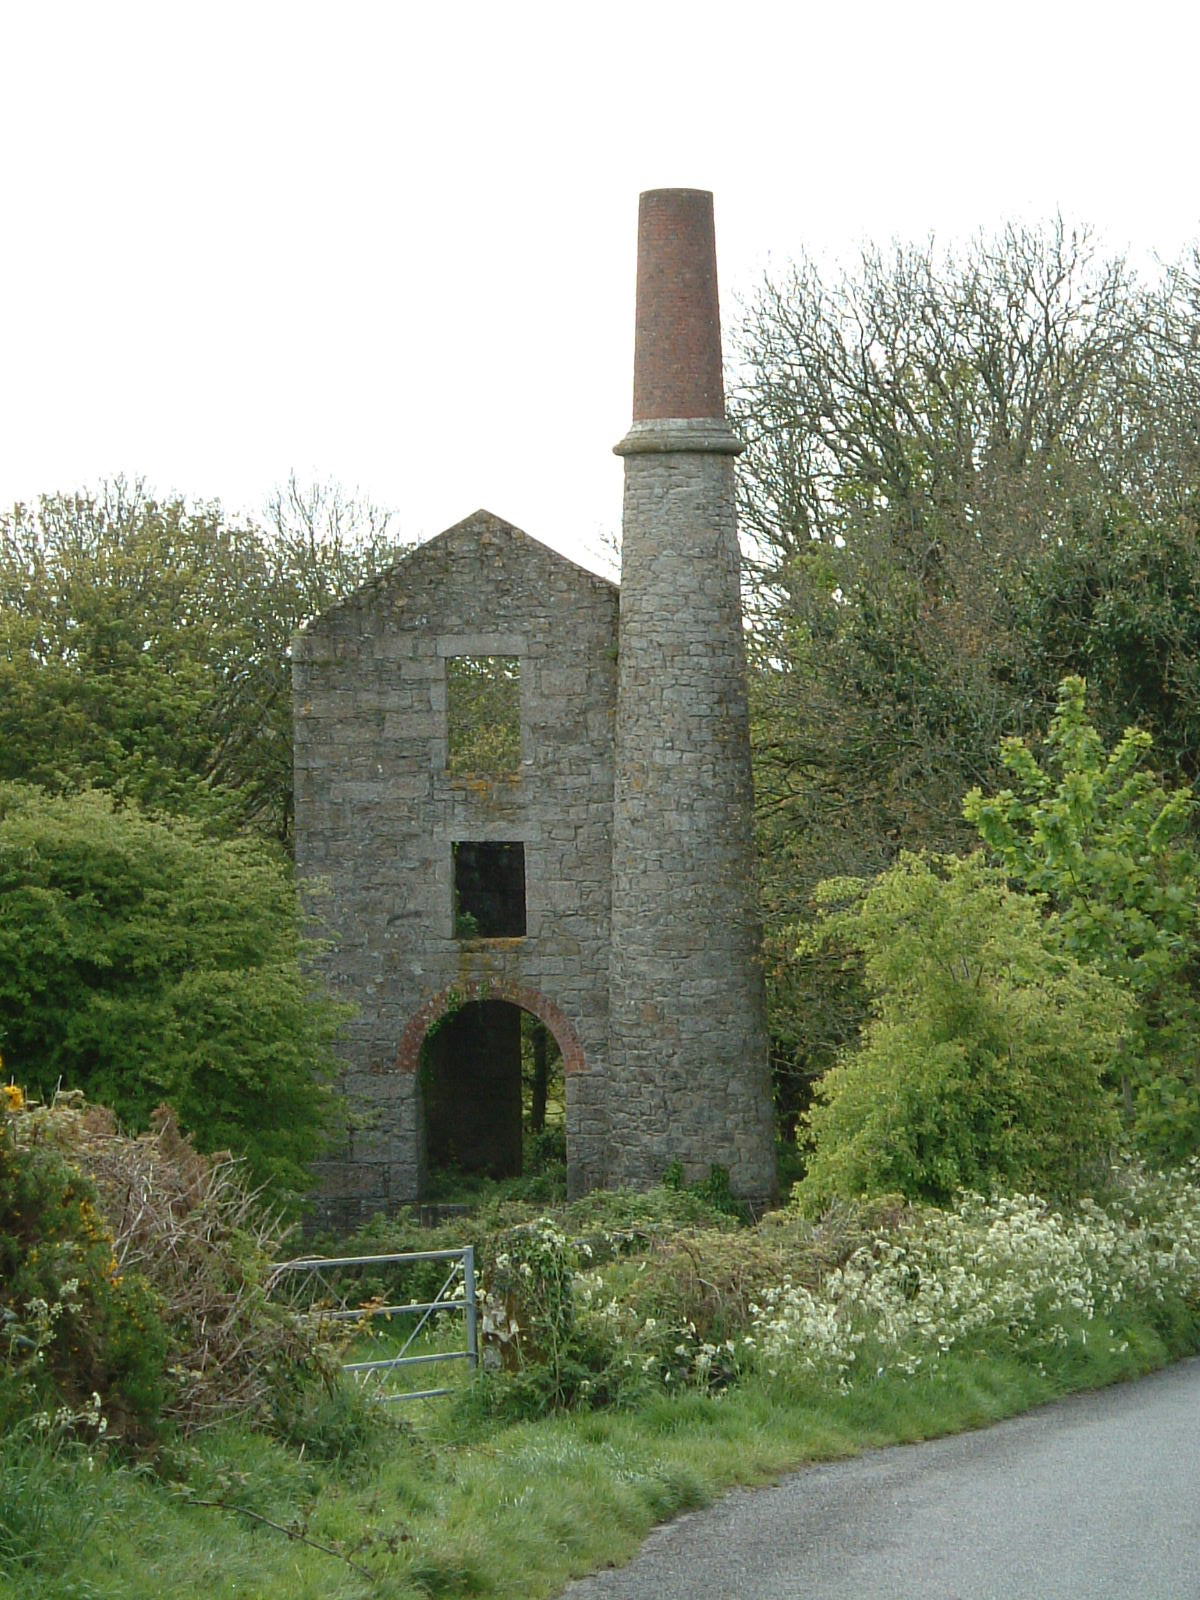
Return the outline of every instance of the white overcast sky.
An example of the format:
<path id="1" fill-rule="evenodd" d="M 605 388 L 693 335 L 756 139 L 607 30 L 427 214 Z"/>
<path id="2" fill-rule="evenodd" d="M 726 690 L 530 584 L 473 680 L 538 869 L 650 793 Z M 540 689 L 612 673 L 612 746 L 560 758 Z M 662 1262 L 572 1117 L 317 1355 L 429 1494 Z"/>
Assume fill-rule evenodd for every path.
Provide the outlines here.
<path id="1" fill-rule="evenodd" d="M 1108 245 L 1149 261 L 1200 237 L 1200 171 L 1195 79 L 1200 23 L 1195 6 L 969 0 L 826 4 L 647 0 L 598 4 L 356 2 L 0 0 L 0 506 L 125 471 L 156 486 L 255 512 L 286 475 L 337 480 L 396 510 L 403 533 L 428 536 L 483 505 L 577 557 L 618 523 L 621 467 L 609 451 L 629 422 L 637 193 L 674 184 L 714 190 L 725 323 L 767 268 L 801 251 L 849 262 L 863 241 L 961 239 L 1010 219 L 1090 221 Z"/>

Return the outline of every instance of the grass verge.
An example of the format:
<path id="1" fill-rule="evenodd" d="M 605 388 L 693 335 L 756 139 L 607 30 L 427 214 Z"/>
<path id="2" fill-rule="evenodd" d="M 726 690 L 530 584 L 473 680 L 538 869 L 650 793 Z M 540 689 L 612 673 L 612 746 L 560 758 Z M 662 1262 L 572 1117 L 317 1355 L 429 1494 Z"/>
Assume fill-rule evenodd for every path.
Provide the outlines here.
<path id="1" fill-rule="evenodd" d="M 156 1472 L 100 1459 L 80 1445 L 54 1445 L 35 1433 L 14 1431 L 0 1447 L 0 1596 L 19 1600 L 157 1600 L 163 1593 L 226 1600 L 286 1595 L 292 1600 L 414 1600 L 421 1596 L 553 1596 L 574 1575 L 629 1559 L 652 1526 L 733 1486 L 763 1483 L 802 1464 L 978 1427 L 1070 1392 L 1137 1376 L 1195 1347 L 1194 1334 L 1179 1327 L 1164 1336 L 1151 1317 L 1129 1316 L 1122 1348 L 1073 1341 L 1052 1367 L 1011 1352 L 951 1352 L 934 1368 L 909 1377 L 892 1369 L 840 1392 L 818 1379 L 760 1375 L 714 1396 L 695 1391 L 655 1396 L 628 1410 L 564 1414 L 505 1426 L 481 1414 L 476 1400 L 425 1407 L 421 1424 L 393 1424 L 341 1456 L 330 1438 L 325 1461 L 232 1425 L 211 1433 L 171 1470 L 169 1456 Z"/>

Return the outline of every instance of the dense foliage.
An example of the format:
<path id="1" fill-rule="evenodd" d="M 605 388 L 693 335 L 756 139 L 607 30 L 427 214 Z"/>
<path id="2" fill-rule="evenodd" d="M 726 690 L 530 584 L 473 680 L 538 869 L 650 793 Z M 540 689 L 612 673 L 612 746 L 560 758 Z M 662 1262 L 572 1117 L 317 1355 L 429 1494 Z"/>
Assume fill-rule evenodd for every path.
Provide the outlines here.
<path id="1" fill-rule="evenodd" d="M 141 1274 L 124 1272 L 94 1184 L 52 1141 L 30 1140 L 19 1126 L 29 1118 L 21 1090 L 11 1087 L 0 1095 L 0 1432 L 32 1413 L 64 1425 L 82 1425 L 93 1433 L 102 1420 L 136 1439 L 155 1431 L 166 1390 L 167 1335 L 159 1298 Z"/>
<path id="2" fill-rule="evenodd" d="M 320 1149 L 327 1120 L 333 1037 L 341 1011 L 313 993 L 300 965 L 307 943 L 287 865 L 251 840 L 211 838 L 186 819 L 153 820 L 97 791 L 53 797 L 29 785 L 2 785 L 0 789 L 0 1037 L 8 1069 L 25 1087 L 50 1096 L 58 1085 L 84 1090 L 135 1130 L 146 1128 L 153 1108 L 166 1100 L 205 1151 L 227 1148 L 245 1157 L 256 1182 L 270 1181 L 277 1197 L 307 1189 L 306 1165 Z"/>
<path id="3" fill-rule="evenodd" d="M 1145 763 L 1153 743 L 1149 734 L 1130 727 L 1109 752 L 1087 714 L 1083 679 L 1064 679 L 1040 761 L 1021 740 L 1006 740 L 1000 757 L 1015 786 L 986 797 L 976 788 L 967 795 L 964 810 L 1012 881 L 1046 898 L 1059 914 L 1065 946 L 1073 956 L 1120 982 L 1136 1003 L 1117 1072 L 1129 1124 L 1144 1152 L 1153 1159 L 1174 1159 L 1193 1153 L 1200 1142 L 1200 1051 L 1195 987 L 1200 896 L 1200 867 L 1191 832 L 1196 805 L 1189 788 L 1165 788 Z"/>
<path id="4" fill-rule="evenodd" d="M 1119 1058 L 1129 1007 L 1122 987 L 1069 952 L 1059 923 L 1037 900 L 1009 889 L 1001 873 L 986 867 L 981 856 L 933 859 L 907 855 L 871 882 L 832 880 L 821 893 L 827 909 L 815 937 L 831 936 L 862 954 L 871 1011 L 860 1042 L 823 1077 L 806 1121 L 813 1149 L 799 1192 L 808 1209 L 818 1212 L 834 1198 L 893 1192 L 936 1203 L 951 1203 L 960 1190 L 1035 1190 L 1075 1199 L 1093 1183 L 1117 1134 L 1116 1104 L 1104 1081 Z"/>
<path id="5" fill-rule="evenodd" d="M 750 443 L 739 471 L 741 525 L 746 536 L 756 774 L 780 1111 L 793 1121 L 817 1078 L 857 1036 L 864 998 L 829 947 L 794 961 L 792 927 L 825 877 L 877 875 L 904 850 L 958 851 L 973 843 L 960 809 L 964 792 L 1002 788 L 1001 738 L 1035 736 L 1053 716 L 1057 684 L 1069 673 L 1088 678 L 1091 713 L 1107 745 L 1135 722 L 1148 731 L 1169 780 L 1192 783 L 1200 767 L 1198 650 L 1200 438 L 1200 257 L 1194 255 L 1146 282 L 1062 221 L 1040 230 L 1010 228 L 951 253 L 928 245 L 866 251 L 858 264 L 831 274 L 805 258 L 761 284 L 736 335 L 735 421 Z"/>
<path id="6" fill-rule="evenodd" d="M 38 1106 L 12 1085 L 0 1097 L 0 1430 L 20 1424 L 140 1448 L 169 1430 L 184 1438 L 230 1417 L 284 1431 L 313 1383 L 329 1385 L 336 1360 L 303 1320 L 270 1293 L 273 1267 L 288 1231 L 247 1185 L 244 1163 L 201 1156 L 166 1113 L 156 1117 L 153 1131 L 135 1138 L 119 1131 L 110 1113 L 72 1093 Z"/>
<path id="7" fill-rule="evenodd" d="M 1162 1334 L 1176 1354 L 1192 1350 L 1200 1333 L 1200 1202 L 1194 1165 L 1167 1178 L 1132 1169 L 1119 1176 L 1101 1203 L 1087 1201 L 1071 1212 L 1058 1211 L 1033 1195 L 962 1196 L 953 1207 L 917 1211 L 855 1251 L 815 1287 L 791 1280 L 772 1285 L 754 1307 L 749 1343 L 760 1359 L 793 1378 L 808 1372 L 847 1391 L 859 1375 L 893 1372 L 908 1378 L 945 1362 L 950 1353 L 973 1352 L 977 1359 L 1017 1351 L 1023 1360 L 1054 1363 L 1075 1345 L 1118 1357 L 1130 1349 L 1129 1310 L 1158 1304 Z"/>

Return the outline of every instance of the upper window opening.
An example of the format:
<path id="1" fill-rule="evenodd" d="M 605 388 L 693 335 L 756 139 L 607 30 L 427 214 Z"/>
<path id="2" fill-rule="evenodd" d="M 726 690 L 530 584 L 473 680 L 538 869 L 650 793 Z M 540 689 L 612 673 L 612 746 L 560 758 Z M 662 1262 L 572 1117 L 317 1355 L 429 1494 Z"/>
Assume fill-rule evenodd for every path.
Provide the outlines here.
<path id="1" fill-rule="evenodd" d="M 526 933 L 526 909 L 524 845 L 520 842 L 460 841 L 453 845 L 454 885 L 454 932 L 457 939 L 523 937 Z"/>
<path id="2" fill-rule="evenodd" d="M 447 770 L 452 774 L 500 776 L 516 773 L 520 769 L 521 749 L 520 726 L 520 657 L 507 655 L 472 656 L 460 654 L 446 659 L 447 689 Z"/>

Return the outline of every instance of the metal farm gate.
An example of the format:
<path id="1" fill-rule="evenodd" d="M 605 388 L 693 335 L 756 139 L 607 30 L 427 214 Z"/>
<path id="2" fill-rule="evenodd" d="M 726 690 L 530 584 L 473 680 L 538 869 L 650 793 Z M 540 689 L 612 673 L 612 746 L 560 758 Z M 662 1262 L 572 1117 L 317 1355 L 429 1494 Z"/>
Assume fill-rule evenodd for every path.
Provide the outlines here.
<path id="1" fill-rule="evenodd" d="M 342 1324 L 357 1323 L 376 1332 L 380 1319 L 415 1318 L 415 1323 L 396 1355 L 346 1362 L 342 1368 L 370 1390 L 370 1398 L 382 1402 L 431 1398 L 451 1392 L 445 1387 L 401 1391 L 385 1387 L 387 1375 L 418 1366 L 465 1360 L 473 1370 L 478 1364 L 478 1316 L 473 1246 L 458 1249 L 330 1258 L 309 1256 L 275 1265 L 269 1285 L 274 1292 L 283 1291 L 290 1275 L 307 1275 L 289 1294 L 290 1299 L 308 1298 L 300 1310 L 317 1320 Z M 442 1286 L 430 1301 L 388 1304 L 379 1295 L 362 1295 L 364 1271 L 385 1277 L 389 1269 L 423 1262 L 452 1262 Z M 463 1347 L 415 1354 L 408 1353 L 421 1333 L 447 1314 L 464 1316 Z"/>

